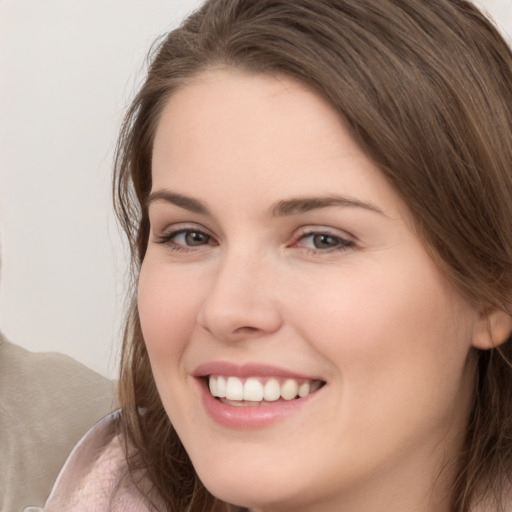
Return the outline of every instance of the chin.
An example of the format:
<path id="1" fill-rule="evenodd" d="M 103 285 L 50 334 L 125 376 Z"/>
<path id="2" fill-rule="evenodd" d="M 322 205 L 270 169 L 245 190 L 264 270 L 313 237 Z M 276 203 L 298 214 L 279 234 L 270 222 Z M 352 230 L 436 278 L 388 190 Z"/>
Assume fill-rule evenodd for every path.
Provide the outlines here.
<path id="1" fill-rule="evenodd" d="M 247 468 L 241 471 L 239 462 L 239 467 L 222 470 L 205 471 L 203 476 L 199 470 L 198 475 L 209 492 L 217 498 L 227 503 L 256 510 L 285 510 L 295 511 L 301 509 L 308 500 L 308 494 L 314 490 L 308 491 L 306 482 L 298 481 L 290 475 L 291 471 L 287 473 L 272 471 L 267 467 L 265 471 Z"/>

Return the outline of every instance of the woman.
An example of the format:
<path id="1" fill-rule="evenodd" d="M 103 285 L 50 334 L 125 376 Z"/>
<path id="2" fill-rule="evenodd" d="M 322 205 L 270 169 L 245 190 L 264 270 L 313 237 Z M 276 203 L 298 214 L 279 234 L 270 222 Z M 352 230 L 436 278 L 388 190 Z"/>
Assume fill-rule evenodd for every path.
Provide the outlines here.
<path id="1" fill-rule="evenodd" d="M 77 509 L 92 496 L 107 496 L 96 509 L 133 510 L 372 511 L 511 511 L 510 485 L 512 424 L 511 370 L 512 210 L 512 53 L 491 23 L 471 4 L 463 0 L 308 0 L 286 1 L 210 0 L 158 45 L 146 80 L 130 109 L 119 141 L 115 185 L 116 207 L 132 248 L 136 290 L 125 333 L 120 383 L 121 413 L 97 427 L 79 446 L 64 471 L 46 510 Z M 86 459 L 90 452 L 99 453 L 92 466 Z M 93 475 L 77 482 L 76 473 Z"/>

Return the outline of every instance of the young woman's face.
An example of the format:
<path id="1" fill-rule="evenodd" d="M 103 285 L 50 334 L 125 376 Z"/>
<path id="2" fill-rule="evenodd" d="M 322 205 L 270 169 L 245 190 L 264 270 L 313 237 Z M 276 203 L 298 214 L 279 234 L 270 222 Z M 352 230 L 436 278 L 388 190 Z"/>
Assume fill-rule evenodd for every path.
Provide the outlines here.
<path id="1" fill-rule="evenodd" d="M 153 156 L 153 181 L 149 210 L 151 230 L 140 277 L 139 313 L 156 383 L 164 405 L 202 481 L 213 494 L 228 502 L 264 510 L 379 511 L 432 510 L 434 482 L 447 461 L 439 481 L 452 472 L 451 460 L 460 443 L 470 402 L 473 368 L 468 354 L 481 318 L 442 276 L 413 229 L 407 208 L 376 167 L 357 146 L 334 111 L 323 99 L 291 80 L 221 70 L 205 73 L 176 92 L 165 107 L 156 134 Z"/>

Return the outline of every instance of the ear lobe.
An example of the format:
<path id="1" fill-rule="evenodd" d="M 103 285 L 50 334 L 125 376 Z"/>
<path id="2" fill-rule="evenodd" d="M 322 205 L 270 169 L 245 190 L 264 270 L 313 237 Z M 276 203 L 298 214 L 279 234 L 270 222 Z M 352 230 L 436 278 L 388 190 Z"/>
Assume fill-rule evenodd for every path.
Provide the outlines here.
<path id="1" fill-rule="evenodd" d="M 477 325 L 475 326 L 472 344 L 476 349 L 487 350 L 497 347 L 505 342 L 510 336 L 512 332 L 512 317 L 511 313 L 498 309 L 492 309 L 482 313 Z"/>

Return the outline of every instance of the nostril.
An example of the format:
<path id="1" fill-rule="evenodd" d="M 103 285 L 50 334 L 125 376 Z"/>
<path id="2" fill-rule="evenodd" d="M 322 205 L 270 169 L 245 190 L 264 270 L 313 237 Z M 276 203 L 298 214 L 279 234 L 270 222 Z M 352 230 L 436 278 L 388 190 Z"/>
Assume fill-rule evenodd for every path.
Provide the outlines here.
<path id="1" fill-rule="evenodd" d="M 258 332 L 259 330 L 258 328 L 249 326 L 243 326 L 238 328 L 233 332 L 240 333 L 249 333 Z"/>

